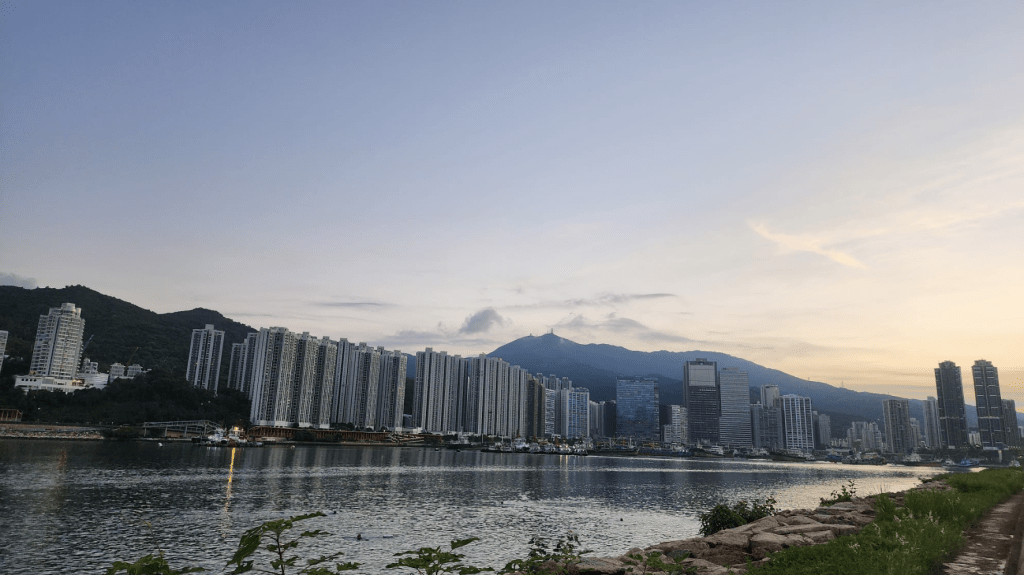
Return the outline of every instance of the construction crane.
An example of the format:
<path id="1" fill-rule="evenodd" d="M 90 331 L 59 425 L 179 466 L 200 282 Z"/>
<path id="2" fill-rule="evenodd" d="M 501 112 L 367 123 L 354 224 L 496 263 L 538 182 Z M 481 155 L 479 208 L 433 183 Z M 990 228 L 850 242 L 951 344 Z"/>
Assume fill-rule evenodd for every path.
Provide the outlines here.
<path id="1" fill-rule="evenodd" d="M 81 354 L 84 358 L 84 353 L 87 347 L 88 347 L 92 340 L 95 336 L 93 333 L 81 348 Z"/>
<path id="2" fill-rule="evenodd" d="M 130 365 L 132 360 L 137 352 L 140 348 L 139 347 L 135 347 L 130 355 L 128 359 L 125 363 L 126 368 Z"/>

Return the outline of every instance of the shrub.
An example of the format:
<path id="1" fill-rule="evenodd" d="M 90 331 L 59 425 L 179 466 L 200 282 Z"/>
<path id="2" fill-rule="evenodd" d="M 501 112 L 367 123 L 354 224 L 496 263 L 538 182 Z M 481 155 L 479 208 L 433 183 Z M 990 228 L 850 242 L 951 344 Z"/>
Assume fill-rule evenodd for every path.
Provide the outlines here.
<path id="1" fill-rule="evenodd" d="M 856 493 L 855 484 L 854 480 L 850 479 L 846 485 L 841 486 L 840 491 L 833 491 L 830 498 L 820 498 L 820 506 L 830 506 L 840 502 L 850 502 Z"/>
<path id="2" fill-rule="evenodd" d="M 531 549 L 527 558 L 509 562 L 501 572 L 505 574 L 512 573 L 521 573 L 529 575 L 563 575 L 571 572 L 574 566 L 579 564 L 582 559 L 582 555 L 591 552 L 587 550 L 580 550 L 579 539 L 575 533 L 570 532 L 567 536 L 560 538 L 555 544 L 553 548 L 549 549 L 545 541 L 539 537 L 535 537 L 530 540 Z"/>
<path id="3" fill-rule="evenodd" d="M 772 515 L 778 511 L 775 506 L 777 502 L 774 498 L 769 496 L 762 500 L 753 500 L 752 504 L 745 500 L 740 500 L 731 507 L 724 504 L 718 504 L 708 513 L 700 515 L 701 528 L 699 533 L 703 536 L 707 536 L 722 530 L 741 526 L 761 518 Z"/>

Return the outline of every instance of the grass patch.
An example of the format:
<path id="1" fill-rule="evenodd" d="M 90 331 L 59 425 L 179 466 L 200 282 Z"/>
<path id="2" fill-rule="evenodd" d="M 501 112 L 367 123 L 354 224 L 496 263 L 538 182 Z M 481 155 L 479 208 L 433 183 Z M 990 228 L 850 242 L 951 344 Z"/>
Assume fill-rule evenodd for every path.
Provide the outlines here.
<path id="1" fill-rule="evenodd" d="M 831 573 L 841 575 L 880 574 L 905 575 L 928 575 L 940 563 L 959 549 L 962 543 L 962 532 L 988 510 L 1024 488 L 1024 472 L 1012 469 L 992 469 L 974 473 L 942 476 L 954 491 L 915 491 L 905 493 L 905 507 L 899 507 L 885 494 L 876 495 L 877 520 L 855 535 L 842 537 L 823 545 L 789 549 L 773 554 L 767 564 L 755 571 L 758 575 Z"/>

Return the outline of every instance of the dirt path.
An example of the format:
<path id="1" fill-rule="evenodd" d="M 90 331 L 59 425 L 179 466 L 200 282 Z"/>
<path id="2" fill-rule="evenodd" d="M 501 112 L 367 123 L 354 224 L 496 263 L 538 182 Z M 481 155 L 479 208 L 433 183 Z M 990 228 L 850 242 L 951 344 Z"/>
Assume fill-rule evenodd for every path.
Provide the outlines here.
<path id="1" fill-rule="evenodd" d="M 965 546 L 956 557 L 943 565 L 941 574 L 1016 575 L 1021 543 L 1021 537 L 1024 526 L 1024 492 L 1015 495 L 1005 502 L 995 507 L 980 519 L 978 523 L 965 533 Z"/>

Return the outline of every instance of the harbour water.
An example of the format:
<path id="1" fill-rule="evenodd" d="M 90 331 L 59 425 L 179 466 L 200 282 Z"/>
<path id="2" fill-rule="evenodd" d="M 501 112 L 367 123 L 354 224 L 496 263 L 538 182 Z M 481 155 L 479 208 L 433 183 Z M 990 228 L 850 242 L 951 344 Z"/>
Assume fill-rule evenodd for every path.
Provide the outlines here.
<path id="1" fill-rule="evenodd" d="M 633 547 L 697 535 L 700 514 L 720 502 L 775 496 L 781 509 L 815 507 L 819 500 L 852 479 L 859 495 L 906 489 L 942 470 L 893 466 L 853 466 L 824 463 L 776 463 L 767 461 L 559 456 L 409 448 L 321 446 L 246 448 L 201 447 L 179 443 L 0 440 L 0 574 L 101 573 L 115 560 L 135 560 L 150 552 L 163 551 L 172 566 L 197 565 L 219 573 L 234 551 L 241 533 L 263 521 L 316 511 L 328 514 L 306 522 L 305 528 L 320 528 L 330 533 L 304 549 L 303 556 L 342 551 L 346 560 L 364 563 L 359 573 L 381 573 L 397 552 L 474 536 L 482 540 L 462 549 L 474 565 L 499 567 L 526 554 L 531 536 L 556 539 L 572 530 L 595 556 L 618 555 Z"/>

